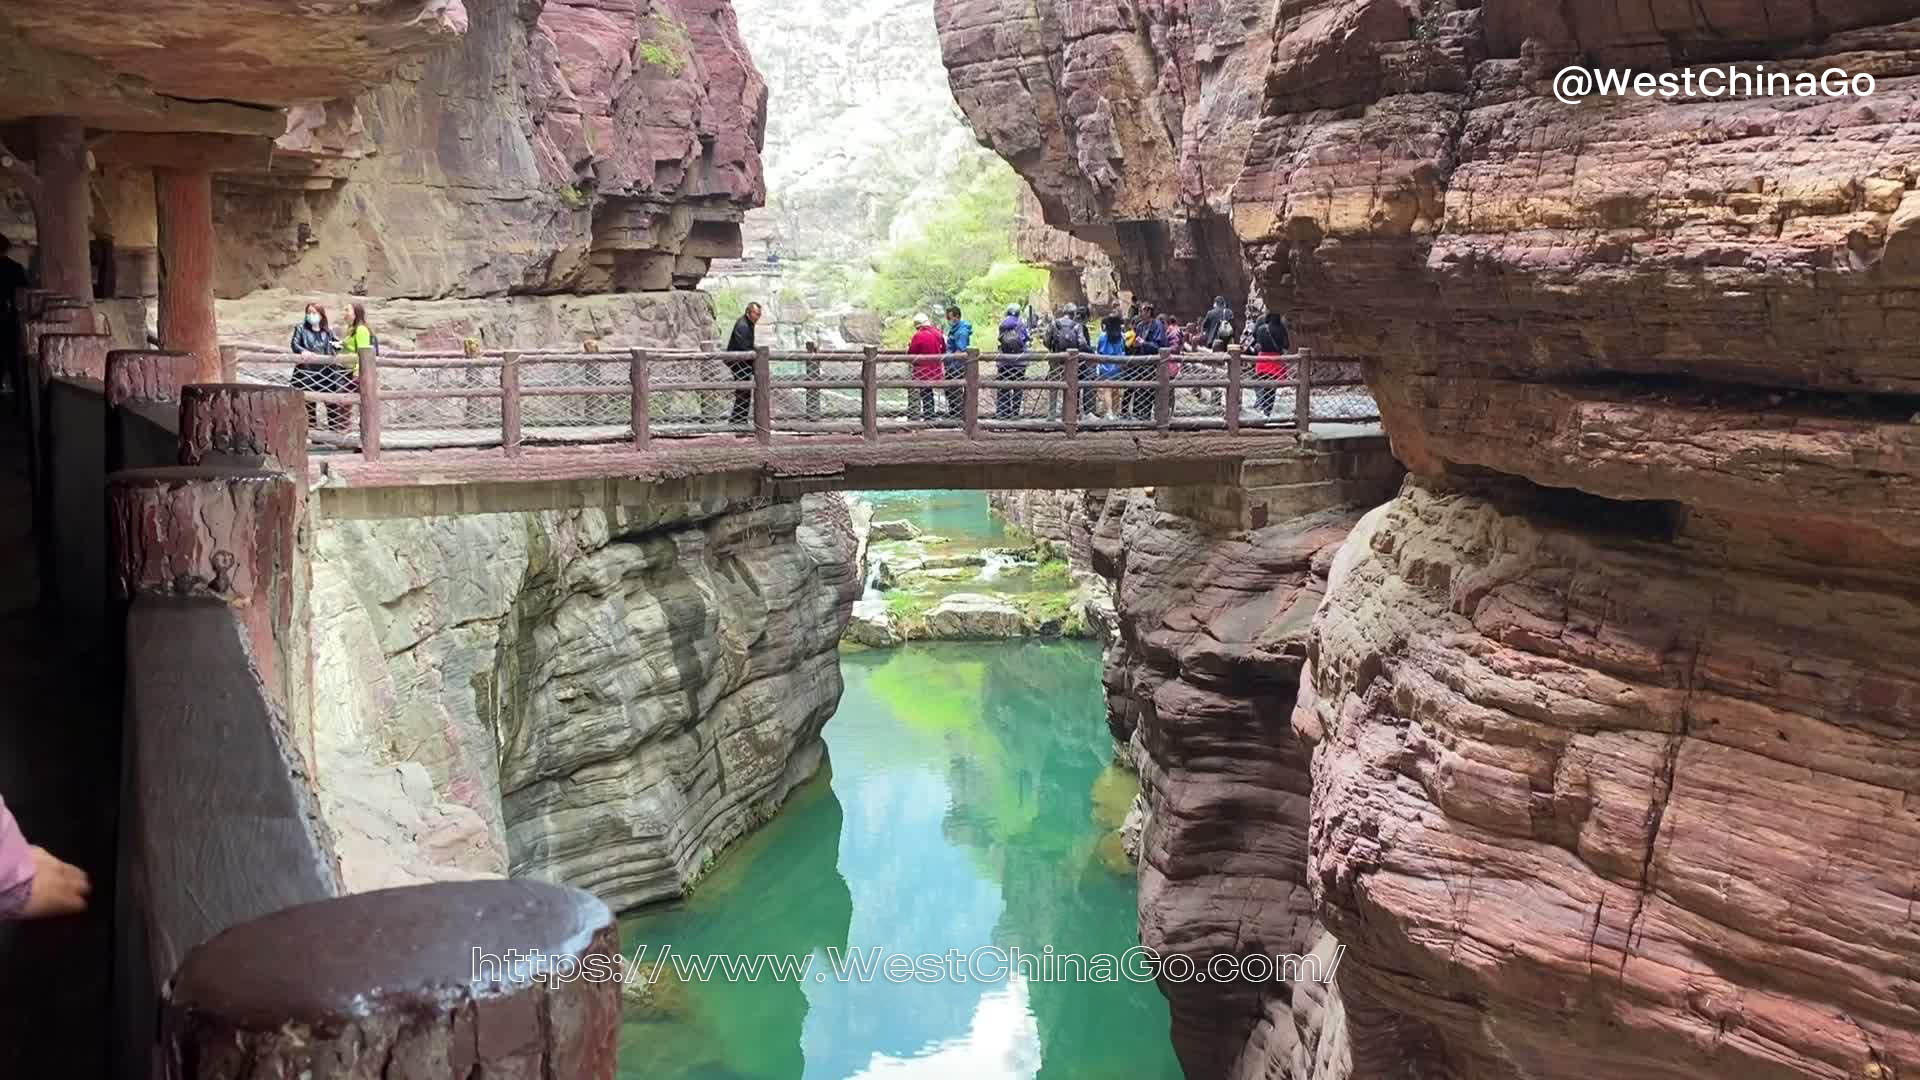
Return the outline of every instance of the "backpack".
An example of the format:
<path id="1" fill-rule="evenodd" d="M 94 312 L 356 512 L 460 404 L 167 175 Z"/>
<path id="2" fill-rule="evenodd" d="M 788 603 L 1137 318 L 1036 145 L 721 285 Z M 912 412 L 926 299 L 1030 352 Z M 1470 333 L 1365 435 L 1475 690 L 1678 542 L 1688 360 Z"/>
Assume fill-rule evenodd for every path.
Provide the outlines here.
<path id="1" fill-rule="evenodd" d="M 1022 328 L 1019 324 L 1005 325 L 999 330 L 999 348 L 1002 353 L 1015 353 L 1024 351 L 1024 345 L 1022 341 Z"/>

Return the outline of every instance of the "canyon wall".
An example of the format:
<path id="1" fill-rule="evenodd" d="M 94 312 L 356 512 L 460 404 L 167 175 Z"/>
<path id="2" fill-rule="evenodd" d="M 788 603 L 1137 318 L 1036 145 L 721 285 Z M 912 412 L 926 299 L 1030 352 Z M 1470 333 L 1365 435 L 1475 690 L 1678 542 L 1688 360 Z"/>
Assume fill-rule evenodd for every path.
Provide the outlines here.
<path id="1" fill-rule="evenodd" d="M 353 890 L 452 876 L 509 873 L 577 884 L 619 909 L 680 894 L 729 842 L 768 818 L 822 760 L 821 730 L 840 698 L 837 644 L 860 586 L 856 529 L 839 495 L 751 502 L 702 501 L 599 510 L 336 522 L 320 526 L 313 542 L 314 755 L 324 811 L 338 836 L 346 881 Z"/>
<path id="2" fill-rule="evenodd" d="M 1171 849 L 1186 859 L 1295 861 L 1313 904 L 1287 921 L 1290 899 L 1246 895 L 1302 943 L 1346 946 L 1337 987 L 1206 1014 L 1175 1001 L 1176 1036 L 1193 1077 L 1893 1077 L 1920 1070 L 1920 1021 L 1905 983 L 1920 943 L 1910 919 L 1920 834 L 1906 758 L 1920 708 L 1919 590 L 1920 357 L 1913 332 L 1919 311 L 1920 14 L 1910 2 L 1661 5 L 1310 1 L 1282 4 L 1266 41 L 1258 118 L 1227 200 L 1257 293 L 1319 351 L 1361 359 L 1397 455 L 1417 476 L 1356 529 L 1327 567 L 1326 599 L 1305 635 L 1291 735 L 1286 693 L 1231 698 L 1272 730 L 1254 742 L 1269 755 L 1311 753 L 1309 820 L 1188 834 Z M 1149 49 L 1157 14 L 1066 11 L 1012 43 L 1014 20 L 956 3 L 942 26 L 957 93 L 984 137 L 1028 176 L 1056 224 L 1139 218 L 1131 163 L 1158 160 L 1160 133 L 1129 131 L 1124 120 L 1157 99 L 1085 57 L 1088 48 Z M 1554 100 L 1548 78 L 1570 61 L 1662 71 L 1720 61 L 1795 75 L 1837 66 L 1877 77 L 1873 96 Z M 1143 895 L 1143 932 L 1207 933 L 1207 915 Z M 1205 753 L 1212 729 L 1138 719 L 1134 730 L 1169 732 L 1168 752 Z M 1251 807 L 1300 779 L 1275 773 L 1243 794 Z M 1106 188 L 1077 205 L 1072 191 L 1109 165 Z M 1132 537 L 1113 551 L 1133 562 L 1154 546 Z M 1151 891 L 1152 842 L 1143 845 L 1143 893 Z M 1150 281 L 1118 257 L 1123 283 Z M 1133 710 L 1134 682 L 1109 687 Z M 1101 30 L 1103 16 L 1149 33 Z"/>
<path id="3" fill-rule="evenodd" d="M 551 292 L 650 291 L 694 286 L 713 257 L 739 255 L 741 216 L 765 197 L 758 149 L 765 125 L 766 95 L 726 0 L 474 0 L 462 40 L 403 70 L 392 82 L 356 98 L 297 108 L 267 171 L 223 176 L 215 209 L 221 242 L 217 289 L 226 298 L 276 286 L 303 292 L 421 298 Z"/>
<path id="4" fill-rule="evenodd" d="M 1393 495 L 1403 474 L 1380 438 L 1354 440 L 1343 450 L 1299 453 L 1247 466 L 1238 485 L 1097 492 L 996 492 L 992 504 L 1008 521 L 1081 557 L 1112 585 L 1115 616 L 1103 660 L 1109 730 L 1142 781 L 1129 832 L 1137 828 L 1140 936 L 1147 947 L 1201 961 L 1216 955 L 1274 955 L 1329 949 L 1336 943 L 1316 921 L 1306 855 L 1311 784 L 1309 746 L 1294 735 L 1289 720 L 1304 662 L 1311 617 L 1323 597 L 1335 552 L 1364 511 Z M 1268 1076 L 1271 1061 L 1345 1061 L 1341 1027 L 1322 1037 L 1323 1015 L 1341 1007 L 1325 986 L 1272 980 L 1162 982 L 1171 1009 L 1173 1042 L 1188 1076 Z"/>
<path id="5" fill-rule="evenodd" d="M 1249 280 L 1232 224 L 1230 193 L 1259 120 L 1260 94 L 1272 48 L 1273 6 L 1250 2 L 1089 4 L 1081 0 L 1052 0 L 1036 5 L 1004 0 L 936 0 L 935 15 L 953 94 L 981 142 L 1008 160 L 1030 185 L 1048 223 L 1104 250 L 1116 266 L 1120 287 L 1182 314 L 1199 314 L 1216 294 L 1245 297 Z"/>

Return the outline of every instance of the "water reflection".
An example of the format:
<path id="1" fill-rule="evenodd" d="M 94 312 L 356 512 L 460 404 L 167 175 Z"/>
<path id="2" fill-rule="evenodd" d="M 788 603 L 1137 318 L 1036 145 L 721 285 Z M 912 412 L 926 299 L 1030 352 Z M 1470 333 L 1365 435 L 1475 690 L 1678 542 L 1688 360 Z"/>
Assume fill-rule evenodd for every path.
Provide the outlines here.
<path id="1" fill-rule="evenodd" d="M 972 951 L 981 946 L 1118 955 L 1135 942 L 1132 877 L 1110 868 L 1101 851 L 1102 824 L 1126 798 L 1114 793 L 1100 699 L 1097 649 L 1084 643 L 931 644 L 843 657 L 847 692 L 826 731 L 833 776 L 804 787 L 777 819 L 729 855 L 688 903 L 626 920 L 626 945 L 672 943 L 677 951 L 740 953 L 875 949 L 912 955 Z M 1178 1077 L 1167 1041 L 1165 1005 L 1151 984 L 1053 983 L 996 971 L 997 978 L 900 983 L 828 978 L 792 983 L 691 984 L 678 988 L 674 1007 L 629 1014 L 621 1068 L 626 1077 L 845 1078 L 849 1077 L 1120 1078 Z"/>

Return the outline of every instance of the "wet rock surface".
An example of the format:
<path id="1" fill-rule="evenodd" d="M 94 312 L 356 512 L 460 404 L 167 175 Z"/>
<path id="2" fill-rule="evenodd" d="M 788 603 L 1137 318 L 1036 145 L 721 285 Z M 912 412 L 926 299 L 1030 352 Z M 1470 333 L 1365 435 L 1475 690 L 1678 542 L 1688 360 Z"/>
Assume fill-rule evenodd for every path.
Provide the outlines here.
<path id="1" fill-rule="evenodd" d="M 620 908 L 678 894 L 716 852 L 769 815 L 821 762 L 820 729 L 838 702 L 840 683 L 836 648 L 858 589 L 856 530 L 838 495 L 759 504 L 685 504 L 614 513 L 591 511 L 336 523 L 319 531 L 314 570 L 318 774 L 328 819 L 360 824 L 341 839 L 348 886 L 503 872 L 576 884 Z"/>

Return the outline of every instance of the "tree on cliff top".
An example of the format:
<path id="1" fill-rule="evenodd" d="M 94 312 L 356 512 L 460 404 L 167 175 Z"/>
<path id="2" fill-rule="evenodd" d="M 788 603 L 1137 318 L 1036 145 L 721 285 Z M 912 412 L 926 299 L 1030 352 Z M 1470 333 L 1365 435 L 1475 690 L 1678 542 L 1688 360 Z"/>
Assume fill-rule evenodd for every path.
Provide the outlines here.
<path id="1" fill-rule="evenodd" d="M 1046 290 L 1047 271 L 1018 262 L 1013 250 L 1018 178 L 1004 162 L 996 158 L 956 178 L 955 190 L 940 209 L 913 235 L 895 242 L 875 260 L 867 304 L 887 320 L 883 343 L 889 349 L 903 348 L 912 331 L 911 316 L 918 311 L 939 318 L 948 304 L 956 304 L 976 328 L 976 345 L 991 350 L 993 330 L 1008 303 L 1022 303 Z"/>

